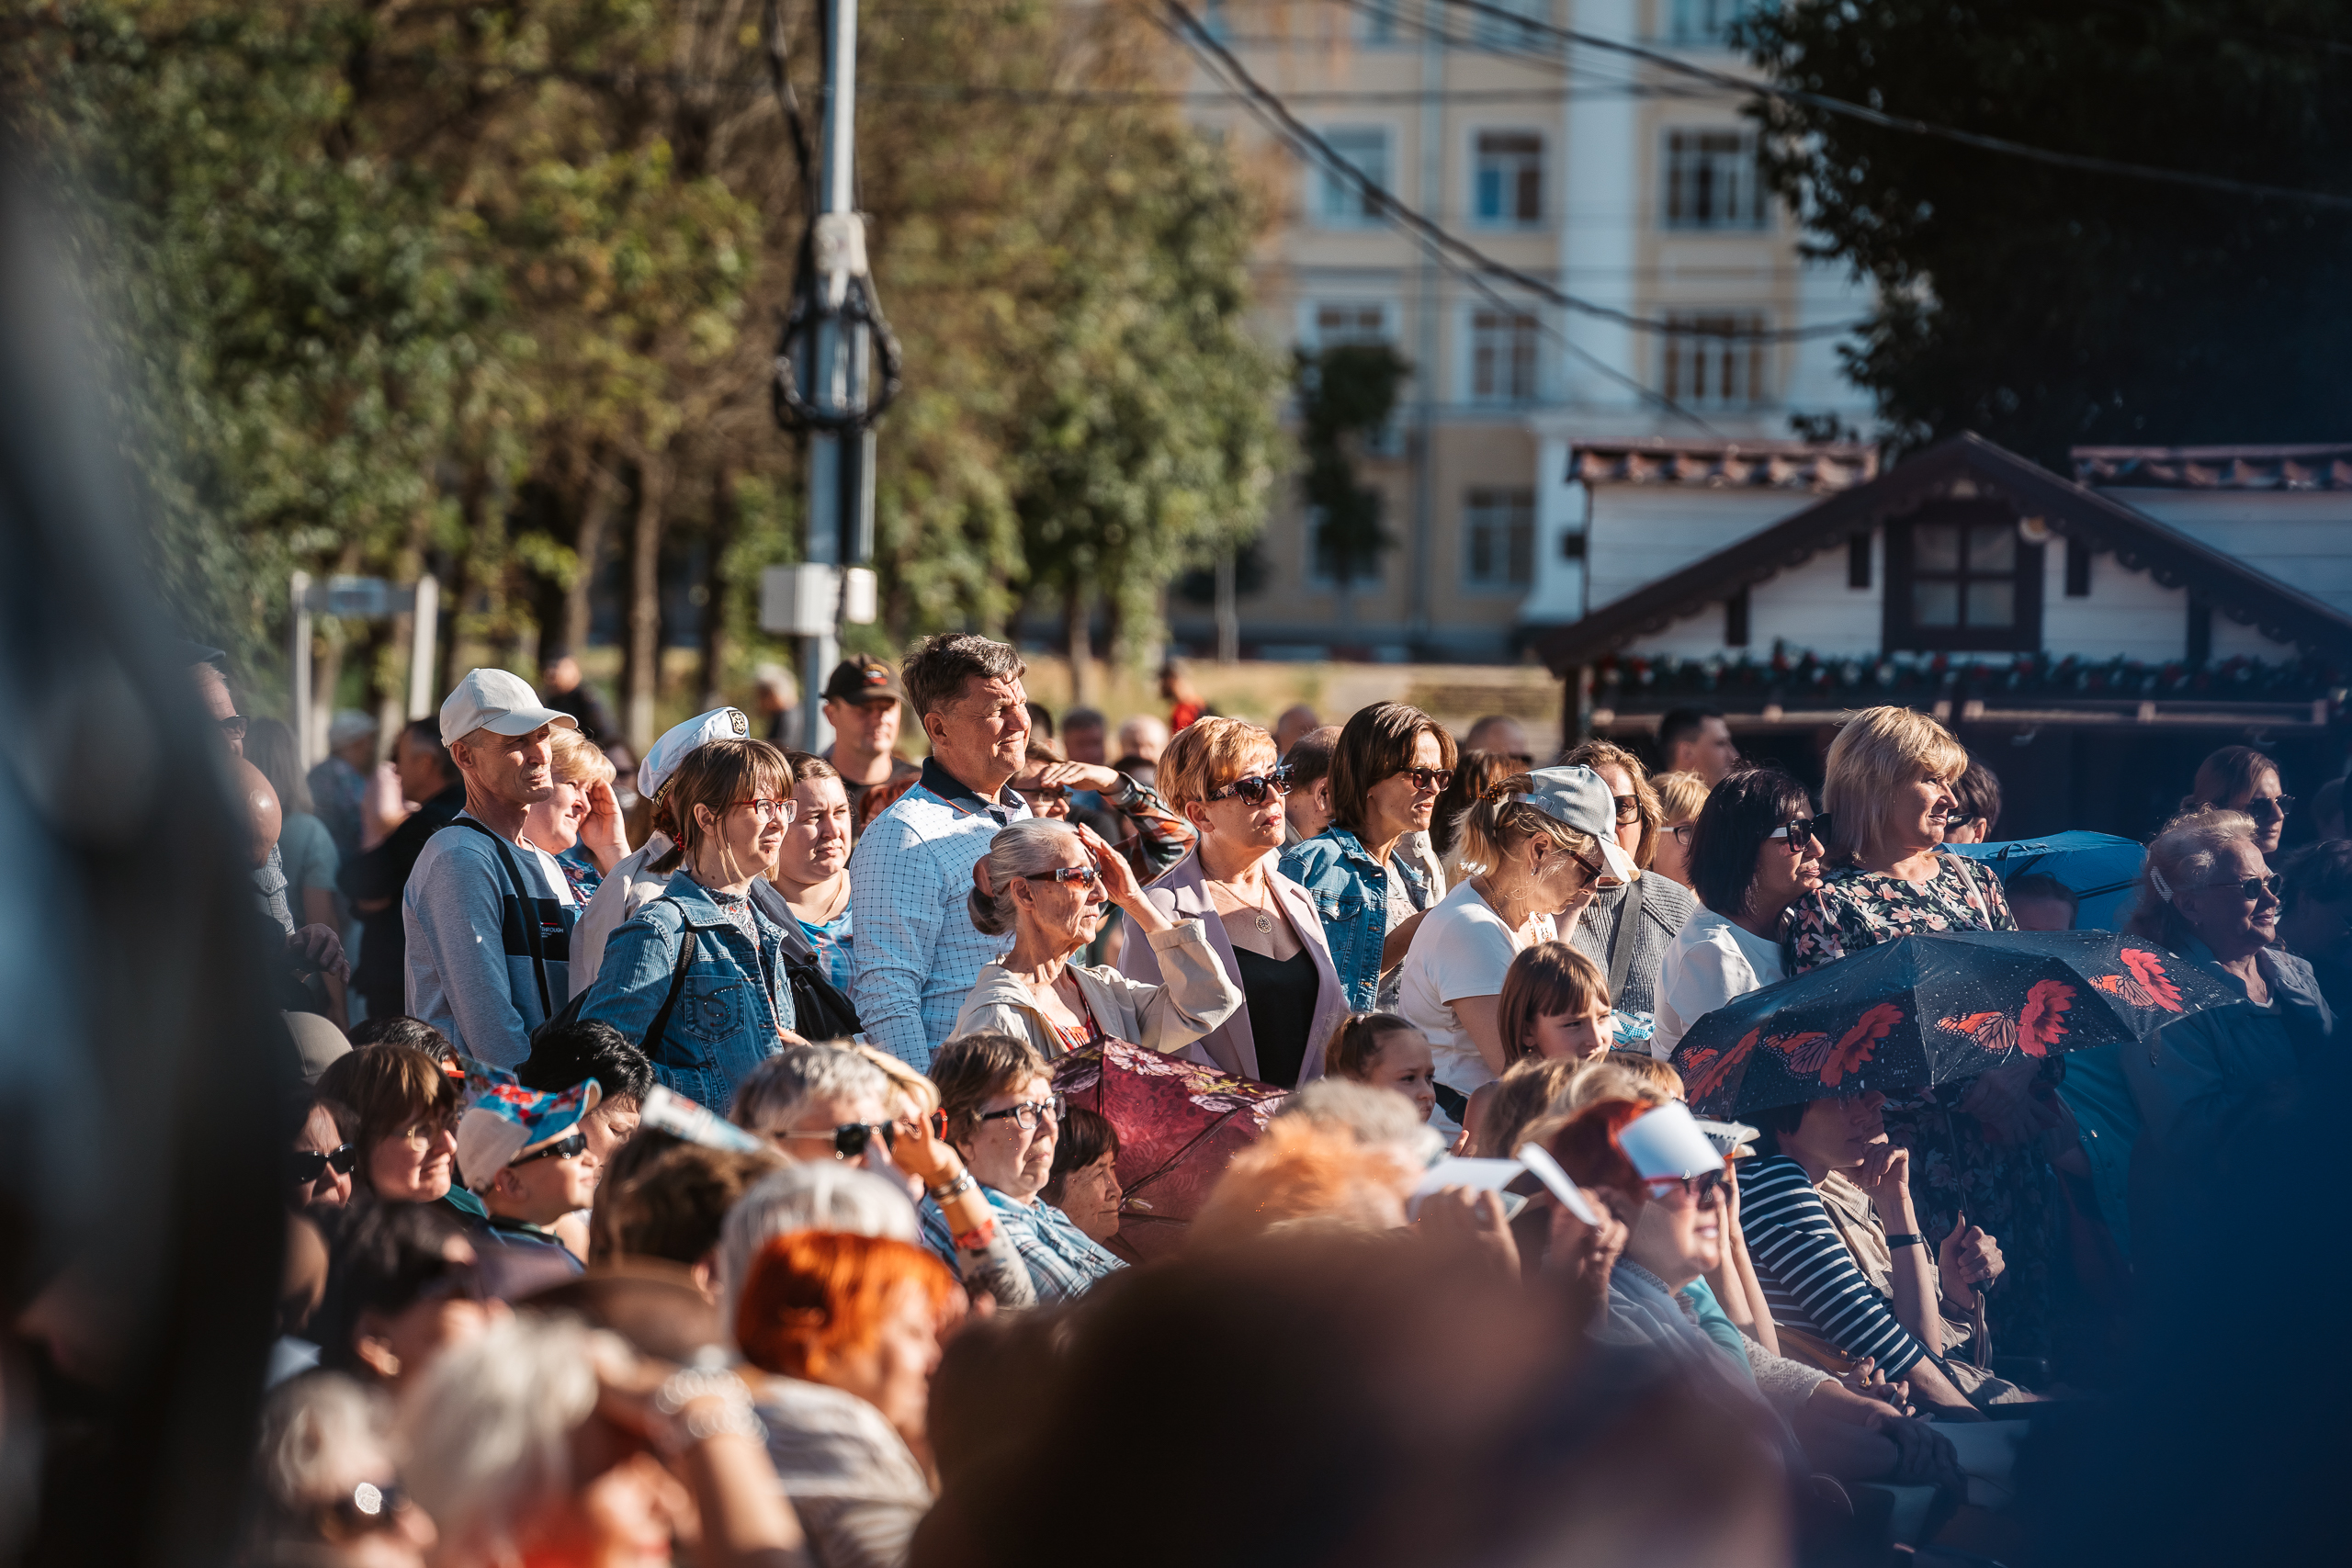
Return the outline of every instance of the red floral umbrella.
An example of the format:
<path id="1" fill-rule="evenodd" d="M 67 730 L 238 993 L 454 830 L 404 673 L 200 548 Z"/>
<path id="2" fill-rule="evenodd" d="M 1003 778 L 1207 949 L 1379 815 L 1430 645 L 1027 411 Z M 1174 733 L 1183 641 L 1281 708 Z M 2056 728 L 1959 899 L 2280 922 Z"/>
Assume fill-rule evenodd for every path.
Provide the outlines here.
<path id="1" fill-rule="evenodd" d="M 1170 1254 L 1182 1247 L 1184 1231 L 1235 1153 L 1256 1139 L 1287 1091 L 1276 1086 L 1228 1076 L 1211 1066 L 1113 1039 L 1064 1055 L 1054 1064 L 1053 1085 L 1068 1102 L 1102 1113 L 1119 1134 L 1117 1173 L 1125 1196 L 1114 1249 L 1137 1262 Z"/>
<path id="2" fill-rule="evenodd" d="M 2186 1014 L 2242 1000 L 2242 995 L 2143 939 L 2103 931 L 2061 932 L 1975 931 L 1907 935 L 1737 998 L 1698 1020 L 1673 1053 L 1694 1112 L 1727 1118 L 1862 1089 L 1899 1095 L 1975 1077 L 2012 1060 L 2138 1040 Z"/>

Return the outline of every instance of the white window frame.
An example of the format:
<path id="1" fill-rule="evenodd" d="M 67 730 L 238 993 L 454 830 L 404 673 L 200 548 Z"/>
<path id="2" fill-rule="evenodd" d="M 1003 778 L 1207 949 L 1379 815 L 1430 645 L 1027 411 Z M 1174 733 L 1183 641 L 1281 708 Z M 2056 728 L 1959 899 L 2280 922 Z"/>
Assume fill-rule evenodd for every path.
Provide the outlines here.
<path id="1" fill-rule="evenodd" d="M 1464 188 L 1468 191 L 1467 217 L 1471 226 L 1488 230 L 1524 231 L 1541 229 L 1550 219 L 1552 209 L 1550 141 L 1539 128 L 1507 125 L 1473 126 L 1466 143 L 1467 170 Z M 1534 142 L 1532 156 L 1535 165 L 1537 197 L 1535 213 L 1528 218 L 1511 215 L 1486 216 L 1479 209 L 1484 167 L 1483 139 L 1489 136 L 1530 137 Z M 1511 205 L 1508 197 L 1514 193 L 1519 181 L 1514 177 L 1507 179 L 1505 207 Z M 1523 159 L 1527 153 L 1503 154 L 1508 159 Z"/>
<path id="2" fill-rule="evenodd" d="M 1376 336 L 1369 337 L 1353 334 L 1344 341 L 1385 343 L 1394 348 L 1399 342 L 1399 309 L 1393 299 L 1340 296 L 1304 299 L 1298 302 L 1296 336 L 1299 346 L 1309 352 L 1319 352 L 1325 345 L 1320 327 L 1320 312 L 1325 307 L 1379 311 L 1381 321 Z M 1386 425 L 1365 439 L 1363 449 L 1367 457 L 1395 458 L 1404 454 L 1403 415 L 1405 400 L 1401 394 Z"/>
<path id="3" fill-rule="evenodd" d="M 1771 408 L 1777 404 L 1776 368 L 1770 344 L 1759 339 L 1661 333 L 1659 386 L 1664 395 L 1685 408 L 1731 411 Z M 1667 312 L 1668 324 L 1679 327 L 1721 323 L 1736 331 L 1768 332 L 1772 324 L 1765 312 L 1746 309 L 1679 310 Z"/>
<path id="4" fill-rule="evenodd" d="M 1379 226 L 1385 220 L 1377 214 L 1362 210 L 1351 212 L 1337 210 L 1334 204 L 1342 193 L 1360 204 L 1364 198 L 1361 187 L 1326 168 L 1318 158 L 1307 167 L 1306 210 L 1313 225 L 1328 229 L 1358 229 Z M 1373 122 L 1351 122 L 1317 127 L 1317 132 L 1345 156 L 1340 140 L 1371 134 L 1380 137 L 1381 168 L 1376 172 L 1365 170 L 1381 188 L 1393 193 L 1396 188 L 1397 132 L 1393 125 Z M 1363 168 L 1349 158 L 1351 166 Z"/>
<path id="5" fill-rule="evenodd" d="M 1459 585 L 1464 593 L 1524 596 L 1534 590 L 1537 567 L 1536 552 L 1540 542 L 1535 490 L 1532 486 L 1471 486 L 1463 491 L 1459 514 L 1460 557 Z M 1494 543 L 1498 547 L 1501 576 L 1478 577 L 1474 566 L 1476 530 L 1494 527 L 1498 520 L 1503 536 Z M 1523 582 L 1510 580 L 1510 534 L 1522 524 L 1525 531 L 1527 577 Z M 1507 498 L 1500 507 L 1478 507 L 1472 499 L 1481 495 Z M 1478 513 L 1501 512 L 1500 517 L 1479 518 Z"/>
<path id="6" fill-rule="evenodd" d="M 1481 301 L 1465 305 L 1459 319 L 1460 346 L 1459 356 L 1461 400 L 1465 404 L 1488 408 L 1522 407 L 1540 402 L 1545 399 L 1548 378 L 1542 314 L 1537 309 L 1505 310 Z M 1519 316 L 1532 322 L 1528 333 L 1531 344 L 1528 382 L 1523 391 L 1480 390 L 1477 385 L 1481 317 Z"/>
<path id="7" fill-rule="evenodd" d="M 1764 186 L 1757 154 L 1757 137 L 1752 129 L 1736 126 L 1686 125 L 1664 128 L 1659 141 L 1658 225 L 1664 231 L 1679 235 L 1756 234 L 1771 230 L 1775 202 Z M 1696 183 L 1687 171 L 1693 161 L 1707 165 L 1711 186 L 1725 181 L 1746 183 L 1724 206 L 1729 216 L 1719 218 L 1676 212 L 1679 188 L 1686 180 Z M 1723 149 L 1693 152 L 1686 161 L 1677 158 L 1676 142 L 1682 138 L 1719 138 L 1736 141 L 1737 151 L 1728 153 Z"/>

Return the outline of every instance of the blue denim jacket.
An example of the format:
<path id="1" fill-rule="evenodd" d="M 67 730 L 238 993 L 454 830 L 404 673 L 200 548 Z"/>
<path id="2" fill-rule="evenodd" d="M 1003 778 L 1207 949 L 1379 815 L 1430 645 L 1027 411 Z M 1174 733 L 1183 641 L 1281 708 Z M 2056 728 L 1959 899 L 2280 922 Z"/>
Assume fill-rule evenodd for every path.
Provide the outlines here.
<path id="1" fill-rule="evenodd" d="M 785 1044 L 777 1031 L 793 1029 L 795 1021 L 780 935 L 763 919 L 760 954 L 703 887 L 682 869 L 671 878 L 662 894 L 613 931 L 581 1016 L 610 1023 L 633 1043 L 644 1036 L 667 997 L 684 929 L 693 927 L 697 945 L 662 1042 L 648 1046 L 659 1083 L 723 1114 L 741 1078 Z"/>
<path id="2" fill-rule="evenodd" d="M 1281 873 L 1302 886 L 1315 902 L 1337 972 L 1353 1010 L 1369 1010 L 1376 1005 L 1383 947 L 1387 935 L 1385 872 L 1351 831 L 1334 825 L 1318 836 L 1284 849 L 1278 863 Z M 1419 867 L 1399 854 L 1390 859 L 1403 875 L 1416 908 L 1426 908 L 1430 900 L 1427 877 Z"/>

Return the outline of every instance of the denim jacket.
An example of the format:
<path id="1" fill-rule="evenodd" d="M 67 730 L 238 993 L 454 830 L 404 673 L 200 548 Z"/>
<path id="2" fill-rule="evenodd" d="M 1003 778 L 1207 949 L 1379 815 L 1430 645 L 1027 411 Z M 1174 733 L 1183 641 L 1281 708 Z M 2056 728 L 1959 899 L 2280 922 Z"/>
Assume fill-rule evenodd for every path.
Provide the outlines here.
<path id="1" fill-rule="evenodd" d="M 1283 850 L 1278 864 L 1281 874 L 1304 888 L 1316 906 L 1335 966 L 1352 1010 L 1369 1010 L 1376 1006 L 1383 948 L 1387 933 L 1385 874 L 1354 833 L 1335 824 L 1320 835 Z M 1392 854 L 1391 862 L 1402 874 L 1415 908 L 1426 908 L 1431 901 L 1429 878 L 1418 865 L 1400 852 Z"/>
<path id="2" fill-rule="evenodd" d="M 763 952 L 755 954 L 747 937 L 684 869 L 672 876 L 662 897 L 648 903 L 611 933 L 582 1017 L 609 1023 L 632 1043 L 642 1040 L 668 994 L 684 929 L 693 927 L 696 948 L 662 1041 L 646 1044 L 659 1082 L 670 1089 L 723 1114 L 740 1080 L 786 1043 L 778 1032 L 795 1027 L 791 993 L 784 964 L 783 940 L 770 923 L 761 922 Z"/>

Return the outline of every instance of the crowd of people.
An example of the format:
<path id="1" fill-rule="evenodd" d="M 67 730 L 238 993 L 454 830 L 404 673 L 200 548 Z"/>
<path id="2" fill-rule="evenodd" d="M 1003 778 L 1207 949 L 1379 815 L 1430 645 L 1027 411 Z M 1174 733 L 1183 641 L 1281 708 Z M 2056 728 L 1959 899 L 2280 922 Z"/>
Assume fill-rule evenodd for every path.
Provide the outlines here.
<path id="1" fill-rule="evenodd" d="M 2038 1055 L 1905 1095 L 1848 1088 L 1728 1122 L 1694 1116 L 1675 1050 L 1715 1010 L 1908 934 L 2072 928 L 2077 890 L 1946 850 L 1995 838 L 2000 783 L 1934 718 L 1892 706 L 1850 715 L 1826 753 L 1823 787 L 1745 761 L 1722 714 L 1668 714 L 1655 754 L 1587 739 L 1544 764 L 1513 718 L 1452 731 L 1414 706 L 1383 702 L 1329 726 L 1298 706 L 1269 728 L 1216 714 L 1172 668 L 1170 722 L 1043 709 L 1012 646 L 952 633 L 831 672 L 827 755 L 786 750 L 731 706 L 689 718 L 632 760 L 569 660 L 542 683 L 477 669 L 379 761 L 375 728 L 346 715 L 306 779 L 282 725 L 244 716 L 212 656 L 190 665 L 252 823 L 254 906 L 301 1078 L 287 1107 L 287 1266 L 245 1552 L 250 1562 L 448 1565 L 694 1561 L 839 1568 L 1102 1556 L 1197 1562 L 1256 1529 L 1245 1559 L 1407 1562 L 1569 1554 L 1860 1564 L 1914 1553 L 1989 1481 L 2026 1486 L 1966 1430 L 2095 1402 L 2134 1353 L 2134 1285 L 2193 1269 L 2225 1229 L 2259 1143 L 2329 1060 L 2334 1014 L 2352 993 L 2352 843 L 2331 836 L 2272 869 L 2291 801 L 2274 761 L 2244 746 L 2215 752 L 2146 853 L 2127 929 L 2243 1000 L 2185 1014 L 2139 1046 Z M 1076 1065 L 1163 1059 L 1259 1118 L 1191 1213 L 1136 1186 L 1182 1156 L 1148 1110 L 1069 1089 Z M 1148 1263 L 1123 1227 L 1183 1221 L 1180 1247 Z M 922 760 L 899 755 L 901 713 L 922 729 Z"/>

